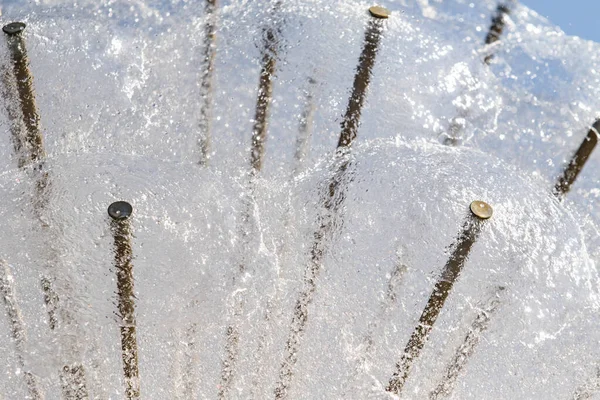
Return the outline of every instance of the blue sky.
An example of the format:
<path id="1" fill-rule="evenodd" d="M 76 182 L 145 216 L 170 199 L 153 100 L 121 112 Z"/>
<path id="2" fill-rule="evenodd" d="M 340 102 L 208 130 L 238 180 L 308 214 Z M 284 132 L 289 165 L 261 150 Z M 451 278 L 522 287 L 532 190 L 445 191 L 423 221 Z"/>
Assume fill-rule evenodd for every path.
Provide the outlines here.
<path id="1" fill-rule="evenodd" d="M 568 34 L 600 42 L 600 29 L 598 26 L 598 17 L 600 14 L 600 0 L 521 0 L 521 3 L 534 10 L 540 14 L 546 17 Z"/>

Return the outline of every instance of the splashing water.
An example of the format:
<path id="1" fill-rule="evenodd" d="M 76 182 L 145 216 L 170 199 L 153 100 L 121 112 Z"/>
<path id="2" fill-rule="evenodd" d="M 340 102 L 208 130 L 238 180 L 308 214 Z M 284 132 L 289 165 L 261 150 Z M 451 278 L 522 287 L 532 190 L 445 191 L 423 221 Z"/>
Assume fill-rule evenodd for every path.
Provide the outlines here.
<path id="1" fill-rule="evenodd" d="M 23 38 L 44 147 L 36 157 L 23 158 L 34 142 L 17 142 L 29 128 L 9 40 L 0 45 L 2 97 L 0 148 L 0 287 L 6 318 L 0 318 L 0 341 L 6 373 L 0 375 L 0 399 L 65 399 L 316 398 L 497 399 L 587 398 L 597 393 L 600 356 L 597 329 L 599 303 L 597 181 L 598 155 L 594 153 L 562 202 L 551 193 L 557 178 L 599 115 L 598 44 L 565 35 L 534 12 L 512 1 L 500 3 L 508 11 L 500 15 L 496 1 L 380 1 L 392 14 L 375 22 L 367 3 L 356 1 L 98 1 L 70 2 L 43 0 L 34 2 L 4 1 L 1 20 L 26 22 Z M 119 244 L 106 207 L 121 199 L 134 205 L 123 240 L 130 246 L 134 296 L 120 298 Z M 471 232 L 469 204 L 476 199 L 489 203 L 495 213 Z M 140 372 L 126 378 L 122 361 L 135 351 Z M 356 137 L 344 144 L 339 134 L 354 117 Z M 128 320 L 117 307 L 123 300 L 134 304 L 135 320 Z M 136 344 L 125 349 L 121 332 L 135 326 Z M 494 17 L 499 40 L 484 44 Z M 415 332 L 426 332 L 421 346 L 411 345 Z M 442 301 L 436 300 L 436 287 L 449 287 Z M 444 266 L 460 265 L 457 275 L 450 278 Z M 433 319 L 425 311 L 433 303 L 437 312 Z"/>

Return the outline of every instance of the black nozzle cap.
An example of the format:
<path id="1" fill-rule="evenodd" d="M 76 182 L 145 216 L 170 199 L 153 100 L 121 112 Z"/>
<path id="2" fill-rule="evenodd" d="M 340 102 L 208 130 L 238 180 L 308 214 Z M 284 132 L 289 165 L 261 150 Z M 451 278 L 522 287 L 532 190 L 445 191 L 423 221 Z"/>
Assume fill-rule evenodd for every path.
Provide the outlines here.
<path id="1" fill-rule="evenodd" d="M 108 213 L 111 218 L 115 220 L 124 220 L 128 218 L 133 212 L 133 208 L 131 204 L 127 202 L 123 201 L 118 201 L 111 204 L 108 209 Z"/>
<path id="2" fill-rule="evenodd" d="M 26 28 L 26 24 L 22 22 L 12 22 L 2 27 L 3 32 L 9 35 L 13 35 L 21 33 Z"/>

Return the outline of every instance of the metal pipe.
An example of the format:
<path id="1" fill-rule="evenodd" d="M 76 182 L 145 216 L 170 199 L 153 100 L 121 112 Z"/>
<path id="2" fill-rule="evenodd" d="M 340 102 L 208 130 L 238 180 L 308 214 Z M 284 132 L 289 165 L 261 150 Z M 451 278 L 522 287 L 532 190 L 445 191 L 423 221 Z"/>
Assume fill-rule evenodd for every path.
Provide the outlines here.
<path id="1" fill-rule="evenodd" d="M 200 155 L 199 165 L 207 165 L 210 158 L 211 142 L 211 121 L 213 75 L 216 50 L 216 24 L 217 0 L 206 0 L 205 7 L 205 14 L 206 22 L 204 26 L 204 40 L 202 52 L 202 61 L 200 83 L 200 97 L 201 101 L 199 125 L 200 135 L 199 139 Z"/>
<path id="2" fill-rule="evenodd" d="M 574 392 L 572 398 L 574 400 L 588 400 L 594 398 L 600 391 L 600 366 L 596 366 L 594 375 L 588 379 L 585 383 L 578 387 Z"/>
<path id="3" fill-rule="evenodd" d="M 304 107 L 299 119 L 299 126 L 294 157 L 295 161 L 291 177 L 295 177 L 299 174 L 303 167 L 305 159 L 309 151 L 310 143 L 315 112 L 314 94 L 317 82 L 313 77 L 309 77 L 304 91 L 305 97 Z M 278 323 L 274 320 L 278 314 L 273 311 L 280 306 L 280 286 L 277 282 L 274 295 L 267 303 L 262 322 L 266 325 L 265 330 L 258 338 L 255 354 L 261 355 L 268 351 L 270 344 L 267 332 Z M 264 376 L 263 369 L 263 364 L 258 359 L 253 373 L 251 397 L 256 397 L 258 392 L 260 377 Z M 277 247 L 277 251 L 282 258 L 281 264 L 285 266 L 286 241 L 282 240 Z M 290 210 L 288 207 L 284 214 L 284 220 L 283 222 L 284 230 L 288 230 L 290 222 Z"/>
<path id="4" fill-rule="evenodd" d="M 27 26 L 21 22 L 12 22 L 2 28 L 6 36 L 12 67 L 12 77 L 4 76 L 6 102 L 8 110 L 13 140 L 19 168 L 23 168 L 31 163 L 36 164 L 33 170 L 37 172 L 36 177 L 36 192 L 33 203 L 35 216 L 41 219 L 42 210 L 47 202 L 48 174 L 42 170 L 45 153 L 43 146 L 43 140 L 40 129 L 40 119 L 35 102 L 35 97 L 33 89 L 33 78 L 30 72 L 25 43 L 22 33 Z M 43 277 L 41 283 L 49 319 L 49 326 L 53 331 L 58 324 L 56 313 L 58 297 L 52 288 L 52 283 L 50 279 Z M 11 93 L 10 86 L 16 86 L 16 93 Z M 18 108 L 12 107 L 14 103 L 18 103 Z"/>
<path id="5" fill-rule="evenodd" d="M 505 16 L 511 13 L 511 4 L 507 2 L 504 4 L 499 4 L 494 15 L 492 17 L 492 24 L 485 39 L 485 44 L 489 45 L 499 40 L 505 25 Z M 460 135 L 465 128 L 468 117 L 468 110 L 459 110 L 458 115 L 453 118 L 450 123 L 448 129 L 447 137 L 444 138 L 443 143 L 444 145 L 453 146 L 457 146 L 461 143 L 461 139 Z M 490 64 L 494 54 L 489 54 L 484 58 L 484 62 L 488 65 Z"/>
<path id="6" fill-rule="evenodd" d="M 6 36 L 12 67 L 5 71 L 3 78 L 5 86 L 5 93 L 7 108 L 11 125 L 11 131 L 19 168 L 24 168 L 32 164 L 32 170 L 35 180 L 35 193 L 33 201 L 33 214 L 42 222 L 42 228 L 49 228 L 43 214 L 48 202 L 50 183 L 48 172 L 44 170 L 45 153 L 40 125 L 40 117 L 37 109 L 33 87 L 33 78 L 30 71 L 25 42 L 23 33 L 27 25 L 21 22 L 13 22 L 5 25 L 2 29 Z M 79 400 L 88 398 L 85 380 L 85 372 L 83 366 L 79 363 L 63 366 L 61 373 L 61 380 L 63 384 L 63 398 L 70 400 Z M 56 330 L 58 326 L 58 319 L 57 314 L 59 298 L 53 287 L 52 278 L 45 276 L 41 278 L 41 287 L 48 316 L 48 322 L 51 330 Z M 65 312 L 65 319 L 70 320 L 69 314 Z M 13 106 L 18 103 L 18 107 Z"/>
<path id="7" fill-rule="evenodd" d="M 317 82 L 314 78 L 309 77 L 306 93 L 304 109 L 301 115 L 298 135 L 296 143 L 295 160 L 296 164 L 294 169 L 293 176 L 297 175 L 300 170 L 308 152 L 315 112 L 314 95 L 315 89 Z"/>
<path id="8" fill-rule="evenodd" d="M 388 281 L 386 293 L 385 297 L 382 302 L 380 311 L 379 311 L 378 316 L 369 323 L 367 333 L 364 338 L 365 350 L 365 359 L 372 353 L 374 344 L 374 334 L 379 324 L 384 318 L 385 316 L 395 304 L 397 300 L 397 289 L 408 269 L 406 265 L 402 264 L 399 258 L 392 272 Z"/>
<path id="9" fill-rule="evenodd" d="M 332 233 L 335 216 L 345 196 L 346 185 L 342 185 L 350 161 L 344 160 L 331 180 L 323 202 L 325 214 L 320 218 L 318 230 L 314 234 L 314 240 L 311 250 L 311 259 L 305 270 L 304 286 L 297 299 L 286 345 L 284 359 L 280 367 L 277 384 L 274 392 L 276 400 L 287 398 L 287 393 L 292 380 L 294 367 L 297 361 L 300 348 L 300 344 L 308 319 L 308 307 L 312 301 L 316 290 L 316 281 L 321 270 L 322 262 L 327 246 L 325 238 Z M 369 11 L 372 17 L 369 22 L 365 35 L 364 43 L 354 81 L 353 89 L 342 125 L 338 146 L 338 156 L 342 154 L 343 150 L 348 150 L 356 137 L 362 109 L 380 41 L 383 26 L 382 19 L 388 18 L 391 12 L 381 7 L 371 7 Z"/>
<path id="10" fill-rule="evenodd" d="M 596 120 L 578 149 L 571 159 L 558 179 L 553 190 L 553 194 L 558 197 L 561 198 L 569 192 L 572 185 L 575 181 L 591 155 L 597 144 L 600 131 L 600 119 Z"/>
<path id="11" fill-rule="evenodd" d="M 276 70 L 277 58 L 279 47 L 279 36 L 280 30 L 277 25 L 270 25 L 263 28 L 262 35 L 263 41 L 261 65 L 254 122 L 251 139 L 251 147 L 250 162 L 251 166 L 249 187 L 249 191 L 253 193 L 253 179 L 262 169 L 264 161 L 264 153 L 267 134 L 269 110 L 272 99 L 273 81 Z M 225 356 L 222 362 L 221 377 L 218 392 L 218 399 L 226 399 L 234 378 L 234 372 L 237 364 L 240 335 L 238 321 L 244 311 L 244 299 L 243 294 L 237 293 L 233 306 L 232 321 L 226 328 Z M 250 235 L 248 231 L 248 225 L 250 221 L 252 202 L 252 193 L 245 198 L 244 210 L 240 223 L 243 248 L 247 246 Z M 242 260 L 239 265 L 238 272 L 234 281 L 234 285 L 246 268 L 246 261 Z M 278 1 L 270 12 L 273 16 L 278 13 L 282 3 Z"/>
<path id="12" fill-rule="evenodd" d="M 267 136 L 268 120 L 269 110 L 272 100 L 273 80 L 276 69 L 279 42 L 278 35 L 279 31 L 274 25 L 263 29 L 263 43 L 261 68 L 253 128 L 251 143 L 252 147 L 251 152 L 251 165 L 253 172 L 257 172 L 262 169 L 264 158 L 265 144 Z M 274 7 L 273 13 L 278 12 L 282 2 L 278 1 Z"/>
<path id="13" fill-rule="evenodd" d="M 197 365 L 197 359 L 195 355 L 197 351 L 196 336 L 198 327 L 196 322 L 190 325 L 185 333 L 186 343 L 185 341 L 184 366 L 181 377 L 182 381 L 183 391 L 186 399 L 194 399 L 198 397 L 197 392 L 198 380 L 194 371 Z"/>
<path id="14" fill-rule="evenodd" d="M 343 148 L 350 147 L 357 135 L 358 127 L 364 102 L 371 77 L 381 37 L 383 26 L 382 20 L 389 18 L 390 12 L 382 7 L 371 7 L 369 11 L 372 17 L 369 22 L 365 35 L 362 53 L 359 58 L 359 64 L 356 71 L 352 92 L 343 121 L 341 125 L 342 129 L 338 143 L 338 148 Z"/>
<path id="15" fill-rule="evenodd" d="M 492 316 L 500 306 L 501 302 L 500 295 L 505 289 L 504 287 L 498 287 L 496 292 L 483 308 L 477 315 L 470 327 L 469 331 L 465 337 L 464 340 L 457 350 L 446 370 L 442 380 L 430 394 L 429 399 L 435 400 L 447 397 L 451 394 L 458 376 L 464 369 L 469 359 L 473 354 L 479 342 L 483 332 L 487 329 Z"/>
<path id="16" fill-rule="evenodd" d="M 14 280 L 8 265 L 5 261 L 0 260 L 0 266 L 2 275 L 0 278 L 0 294 L 2 295 L 10 325 L 12 338 L 14 342 L 18 367 L 22 371 L 23 377 L 27 386 L 29 397 L 34 400 L 42 400 L 44 396 L 40 389 L 37 379 L 26 367 L 25 362 L 25 349 L 26 333 L 22 318 L 22 314 L 17 302 L 13 282 Z"/>
<path id="17" fill-rule="evenodd" d="M 309 151 L 311 137 L 315 111 L 314 94 L 316 89 L 317 81 L 313 77 L 309 77 L 304 91 L 305 97 L 304 107 L 299 119 L 299 126 L 294 157 L 295 161 L 291 177 L 296 177 L 303 168 L 304 161 Z M 274 327 L 277 322 L 274 319 L 274 310 L 280 306 L 280 286 L 277 282 L 274 296 L 268 301 L 265 309 L 263 321 L 267 326 Z M 264 375 L 262 362 L 258 361 L 254 370 L 252 384 L 251 397 L 255 397 L 258 389 L 260 377 Z M 262 333 L 258 339 L 255 354 L 264 354 L 269 346 L 269 339 L 267 333 Z M 286 242 L 284 239 L 277 247 L 277 251 L 282 258 L 281 264 L 285 266 L 285 248 Z M 288 207 L 284 214 L 284 220 L 283 222 L 284 230 L 288 230 L 290 222 L 290 210 Z M 271 329 L 267 327 L 265 331 Z"/>
<path id="18" fill-rule="evenodd" d="M 381 324 L 385 318 L 397 302 L 398 292 L 398 288 L 401 284 L 405 275 L 408 270 L 407 266 L 403 264 L 399 253 L 387 284 L 385 296 L 381 303 L 379 312 L 369 323 L 365 335 L 363 336 L 361 349 L 357 355 L 357 364 L 352 375 L 342 386 L 344 389 L 341 398 L 351 398 L 354 388 L 347 384 L 348 381 L 356 379 L 365 369 L 367 364 L 372 363 L 373 353 L 375 349 L 375 335 Z"/>
<path id="19" fill-rule="evenodd" d="M 62 391 L 64 399 L 75 400 L 83 400 L 89 398 L 87 388 L 85 384 L 86 380 L 84 367 L 78 363 L 75 364 L 64 366 L 61 376 Z"/>
<path id="20" fill-rule="evenodd" d="M 29 69 L 29 63 L 24 39 L 21 33 L 26 29 L 26 24 L 19 22 L 13 22 L 3 26 L 3 31 L 6 36 L 14 76 L 17 90 L 21 116 L 24 126 L 24 130 L 19 129 L 13 132 L 14 143 L 16 152 L 19 156 L 19 168 L 30 162 L 40 162 L 45 156 L 45 152 L 43 146 L 43 140 L 40 127 L 40 117 L 37 109 L 33 87 L 33 78 Z"/>
<path id="21" fill-rule="evenodd" d="M 489 45 L 498 41 L 502 35 L 505 25 L 505 17 L 511 13 L 511 8 L 509 2 L 503 4 L 499 4 L 496 10 L 495 14 L 492 18 L 492 23 L 488 32 L 485 39 L 485 44 Z M 494 56 L 493 54 L 490 54 L 485 57 L 484 62 L 489 65 Z"/>
<path id="22" fill-rule="evenodd" d="M 213 99 L 212 94 L 213 84 L 214 68 L 216 53 L 216 25 L 218 0 L 205 0 L 205 10 L 204 8 L 206 21 L 204 27 L 204 38 L 201 56 L 202 56 L 200 82 L 200 112 L 198 125 L 199 129 L 199 134 L 198 143 L 200 154 L 198 165 L 207 166 L 210 160 L 212 128 L 212 105 Z M 196 390 L 191 363 L 192 357 L 191 353 L 195 351 L 195 341 L 196 325 L 192 324 L 188 328 L 185 333 L 188 345 L 185 353 L 186 363 L 182 377 L 185 396 L 188 398 L 194 398 Z"/>
<path id="23" fill-rule="evenodd" d="M 135 301 L 131 238 L 132 234 L 130 219 L 133 209 L 129 202 L 119 201 L 109 205 L 108 213 L 111 218 L 111 229 L 114 239 L 115 268 L 117 275 L 117 287 L 119 316 L 121 320 L 120 329 L 122 356 L 126 390 L 126 399 L 138 399 L 140 395 L 140 390 L 138 360 L 138 352 L 136 334 Z"/>
<path id="24" fill-rule="evenodd" d="M 400 361 L 396 365 L 396 369 L 385 390 L 399 396 L 409 375 L 413 362 L 418 358 L 438 317 L 456 281 L 464 266 L 473 245 L 476 241 L 481 230 L 483 221 L 490 218 L 493 212 L 491 206 L 481 201 L 475 201 L 470 205 L 471 213 L 464 225 L 454 245 L 454 249 L 441 275 L 436 284 L 422 313 L 418 323 L 409 340 Z"/>

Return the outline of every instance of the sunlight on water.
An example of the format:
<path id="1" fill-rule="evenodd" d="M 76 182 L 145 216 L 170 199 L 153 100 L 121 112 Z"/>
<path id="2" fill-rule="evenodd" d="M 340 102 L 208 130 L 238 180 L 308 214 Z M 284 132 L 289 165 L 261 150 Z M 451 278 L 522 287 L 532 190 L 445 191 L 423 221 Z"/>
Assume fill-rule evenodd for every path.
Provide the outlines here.
<path id="1" fill-rule="evenodd" d="M 0 384 L 1 399 L 247 399 L 445 399 L 501 399 L 592 398 L 600 389 L 599 300 L 598 155 L 591 152 L 598 138 L 590 128 L 598 117 L 600 83 L 597 68 L 600 45 L 567 35 L 515 1 L 441 1 L 381 0 L 390 15 L 366 2 L 306 0 L 251 2 L 245 0 L 41 1 L 5 1 L 1 7 L 2 26 L 17 20 L 28 24 L 24 32 L 5 30 L 0 47 L 1 82 L 0 143 L 0 287 L 6 318 L 0 318 L 0 347 L 5 358 Z M 591 154 L 577 176 L 563 171 L 582 141 Z M 112 219 L 106 211 L 117 200 L 134 206 L 130 218 Z M 480 220 L 468 208 L 476 199 L 490 204 L 491 219 Z"/>

